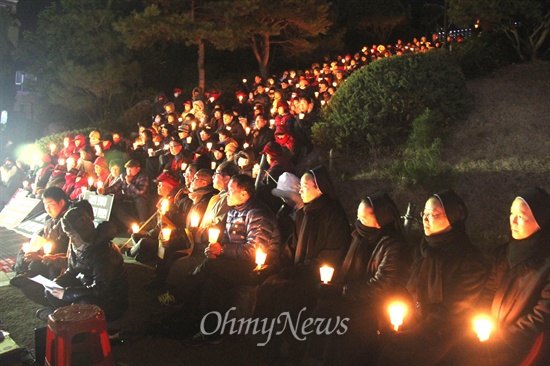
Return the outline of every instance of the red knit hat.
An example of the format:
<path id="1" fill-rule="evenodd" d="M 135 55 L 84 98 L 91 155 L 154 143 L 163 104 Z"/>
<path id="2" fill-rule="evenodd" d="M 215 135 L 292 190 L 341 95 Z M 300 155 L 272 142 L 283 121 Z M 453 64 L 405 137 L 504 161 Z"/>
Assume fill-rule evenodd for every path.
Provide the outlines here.
<path id="1" fill-rule="evenodd" d="M 262 151 L 262 153 L 264 153 L 271 156 L 278 156 L 282 154 L 282 146 L 277 143 L 272 141 L 272 142 L 267 143 Z"/>
<path id="2" fill-rule="evenodd" d="M 180 184 L 178 179 L 172 174 L 168 171 L 165 171 L 159 175 L 156 180 L 159 182 L 162 182 L 167 183 L 173 186 L 174 187 L 178 187 Z"/>

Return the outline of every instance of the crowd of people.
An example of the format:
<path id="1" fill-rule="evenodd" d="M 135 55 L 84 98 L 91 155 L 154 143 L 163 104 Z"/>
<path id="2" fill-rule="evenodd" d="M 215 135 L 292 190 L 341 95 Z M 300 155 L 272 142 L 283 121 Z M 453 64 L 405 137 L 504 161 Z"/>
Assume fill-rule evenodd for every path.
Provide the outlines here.
<path id="1" fill-rule="evenodd" d="M 423 237 L 412 253 L 398 208 L 386 192 L 372 192 L 361 199 L 353 227 L 335 194 L 328 170 L 323 165 L 298 172 L 296 167 L 312 149 L 311 129 L 334 91 L 350 73 L 375 59 L 438 47 L 423 39 L 407 45 L 375 46 L 301 72 L 291 70 L 265 81 L 258 75 L 253 82 L 243 81 L 243 90 L 237 93 L 231 107 L 222 106 L 220 95 L 195 89 L 189 102 L 175 88 L 172 100 L 159 93 L 152 107 L 151 120 L 142 122 L 135 140 L 126 140 L 124 130 L 105 136 L 94 130 L 87 137 L 66 135 L 62 149 L 52 146 L 49 154 L 44 154 L 34 173 L 34 182 L 25 187 L 33 196 L 41 198 L 50 219 L 40 235 L 53 244 L 53 248 L 21 248 L 11 283 L 43 305 L 37 314 L 43 320 L 58 307 L 74 303 L 93 303 L 102 307 L 110 321 L 121 317 L 128 306 L 128 285 L 123 263 L 123 254 L 155 267 L 153 278 L 144 286 L 155 293 L 166 311 L 164 321 L 190 332 L 184 343 L 190 347 L 217 343 L 226 335 L 211 313 L 225 314 L 235 307 L 235 318 L 278 319 L 283 312 L 293 319 L 303 319 L 296 329 L 305 329 L 307 320 L 349 318 L 344 333 L 309 332 L 305 342 L 287 329 L 277 334 L 268 345 L 270 361 L 315 364 L 431 365 L 442 364 L 496 365 L 547 364 L 550 359 L 548 339 L 550 308 L 550 194 L 539 188 L 527 188 L 512 201 L 510 218 L 511 240 L 489 263 L 466 234 L 467 206 L 457 193 L 447 188 L 428 197 L 421 215 Z M 93 210 L 84 198 L 87 190 L 115 197 L 110 220 L 95 227 Z M 496 325 L 489 340 L 481 344 L 470 327 L 475 313 L 487 313 Z M 391 320 L 386 307 L 392 300 L 401 300 L 409 310 L 400 330 Z M 40 274 L 59 284 L 45 292 L 28 278 Z M 131 235 L 127 245 L 117 247 L 110 242 L 117 232 Z M 333 278 L 321 282 L 320 270 L 324 265 L 334 270 Z"/>

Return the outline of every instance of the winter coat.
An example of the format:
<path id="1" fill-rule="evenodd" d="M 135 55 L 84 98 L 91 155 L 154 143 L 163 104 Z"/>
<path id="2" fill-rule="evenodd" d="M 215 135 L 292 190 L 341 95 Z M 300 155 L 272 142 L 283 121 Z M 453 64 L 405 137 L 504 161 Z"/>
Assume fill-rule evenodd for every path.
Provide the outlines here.
<path id="1" fill-rule="evenodd" d="M 530 351 L 536 353 L 537 342 L 542 342 L 541 352 L 535 364 L 546 365 L 550 363 L 550 354 L 548 337 L 550 337 L 550 261 L 550 236 L 537 233 L 533 241 L 533 251 L 526 250 L 518 256 L 509 256 L 509 246 L 498 248 L 486 287 L 486 294 L 494 295 L 489 297 L 492 301 L 491 314 L 496 323 L 496 331 L 491 336 L 491 341 L 500 343 L 499 352 L 506 354 L 506 359 L 520 364 Z M 522 247 L 526 249 L 528 244 L 515 241 Z"/>
<path id="2" fill-rule="evenodd" d="M 292 247 L 294 264 L 299 266 L 312 281 L 319 282 L 319 268 L 325 264 L 336 269 L 340 266 L 349 247 L 351 236 L 351 232 L 347 217 L 343 208 L 339 202 L 331 198 L 326 194 L 324 194 L 307 204 L 297 212 Z"/>
<path id="3" fill-rule="evenodd" d="M 256 249 L 260 248 L 267 253 L 267 263 L 274 264 L 274 262 L 279 256 L 278 252 L 280 243 L 280 237 L 275 215 L 261 202 L 252 196 L 248 201 L 241 205 L 233 207 L 229 211 L 227 215 L 226 225 L 224 234 L 220 242 L 223 246 L 223 253 L 220 257 L 234 260 L 245 261 L 251 263 L 255 262 Z"/>
<path id="4" fill-rule="evenodd" d="M 104 222 L 98 225 L 93 242 L 88 245 L 80 255 L 71 244 L 66 272 L 54 281 L 61 286 L 66 287 L 62 300 L 73 303 L 83 298 L 87 298 L 94 302 L 94 298 L 103 304 L 102 308 L 106 313 L 121 313 L 128 307 L 128 285 L 126 272 L 123 266 L 123 259 L 119 249 L 111 241 L 116 234 L 116 229 L 110 222 Z M 74 287 L 75 279 L 82 284 Z"/>

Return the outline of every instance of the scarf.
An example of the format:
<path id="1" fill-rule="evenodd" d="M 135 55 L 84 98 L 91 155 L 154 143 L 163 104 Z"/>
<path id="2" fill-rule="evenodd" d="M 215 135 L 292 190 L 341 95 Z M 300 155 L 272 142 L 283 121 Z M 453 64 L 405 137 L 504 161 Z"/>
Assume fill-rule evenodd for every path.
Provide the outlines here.
<path id="1" fill-rule="evenodd" d="M 415 264 L 412 270 L 412 274 L 407 284 L 407 288 L 411 294 L 416 295 L 417 302 L 424 303 L 440 303 L 443 299 L 443 268 L 445 259 L 453 257 L 459 249 L 461 249 L 465 240 L 469 241 L 465 233 L 460 230 L 453 230 L 443 233 L 424 237 L 419 246 L 420 256 L 420 263 Z"/>
<path id="2" fill-rule="evenodd" d="M 537 256 L 542 257 L 543 253 L 547 253 L 548 249 L 544 247 L 548 242 L 544 240 L 545 236 L 542 230 L 539 230 L 526 239 L 518 240 L 512 239 L 508 246 L 506 254 L 510 269 L 530 258 Z"/>
<path id="3" fill-rule="evenodd" d="M 295 263 L 301 263 L 307 257 L 307 253 L 309 245 L 308 244 L 311 239 L 310 232 L 318 228 L 311 228 L 309 222 L 312 216 L 313 216 L 324 208 L 328 204 L 330 199 L 327 195 L 323 194 L 314 200 L 309 203 L 304 204 L 303 211 L 303 217 L 299 231 L 298 240 L 296 248 L 295 257 Z"/>

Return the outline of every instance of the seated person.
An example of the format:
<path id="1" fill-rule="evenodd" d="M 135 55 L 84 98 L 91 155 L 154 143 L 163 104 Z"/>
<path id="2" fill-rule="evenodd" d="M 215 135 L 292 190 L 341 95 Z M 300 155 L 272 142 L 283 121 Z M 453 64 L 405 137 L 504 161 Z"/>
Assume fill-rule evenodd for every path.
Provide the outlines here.
<path id="1" fill-rule="evenodd" d="M 70 209 L 60 221 L 64 232 L 70 239 L 70 243 L 67 268 L 64 274 L 54 280 L 60 287 L 45 291 L 45 295 L 51 306 L 37 310 L 37 316 L 44 321 L 55 309 L 72 304 L 93 304 L 99 306 L 105 313 L 107 321 L 115 320 L 121 317 L 128 306 L 128 288 L 127 277 L 123 264 L 123 259 L 118 247 L 111 242 L 116 233 L 113 226 L 108 222 L 103 222 L 94 228 L 93 218 L 90 214 L 91 207 L 87 210 L 83 206 Z"/>
<path id="2" fill-rule="evenodd" d="M 107 187 L 98 188 L 98 194 L 120 194 L 121 202 L 114 205 L 112 214 L 128 229 L 136 219 L 142 222 L 146 221 L 148 216 L 149 180 L 146 174 L 141 171 L 141 167 L 139 161 L 131 159 L 125 164 L 126 174 L 123 179 L 119 180 Z M 137 218 L 133 215 L 129 213 L 137 213 Z"/>
<path id="3" fill-rule="evenodd" d="M 550 301 L 550 195 L 539 187 L 531 187 L 520 193 L 511 204 L 510 217 L 511 239 L 509 243 L 497 249 L 489 278 L 486 284 L 481 308 L 485 310 L 486 314 L 490 314 L 495 326 L 488 340 L 481 344 L 476 338 L 470 357 L 465 364 L 474 365 L 550 365 Z"/>
<path id="4" fill-rule="evenodd" d="M 69 238 L 63 231 L 61 227 L 60 220 L 70 207 L 70 199 L 60 187 L 50 187 L 44 191 L 42 200 L 46 211 L 50 218 L 46 223 L 43 230 L 37 234 L 46 241 L 52 244 L 51 249 L 45 254 L 43 247 L 37 248 L 33 248 L 26 252 L 22 250 L 18 253 L 14 269 L 16 276 L 9 281 L 11 285 L 22 289 L 27 295 L 31 292 L 24 291 L 23 286 L 29 290 L 37 285 L 27 278 L 41 275 L 50 279 L 57 277 L 66 264 L 66 255 L 69 242 Z"/>
<path id="5" fill-rule="evenodd" d="M 180 297 L 184 302 L 183 308 L 186 313 L 199 314 L 197 318 L 193 319 L 194 326 L 198 326 L 203 316 L 211 311 L 219 311 L 222 315 L 231 307 L 230 293 L 239 286 L 251 284 L 251 275 L 255 268 L 255 251 L 260 248 L 267 253 L 267 261 L 275 263 L 278 257 L 279 235 L 275 215 L 262 203 L 254 197 L 254 179 L 247 175 L 239 174 L 231 178 L 228 188 L 227 203 L 231 208 L 228 213 L 225 229 L 218 241 L 209 245 L 205 251 L 206 258 L 200 266 L 189 276 L 183 281 Z M 208 317 L 204 329 L 213 332 L 209 335 L 200 332 L 191 338 L 187 340 L 186 344 L 193 346 L 215 341 L 222 335 L 213 331 L 215 324 L 211 324 L 215 317 Z"/>

